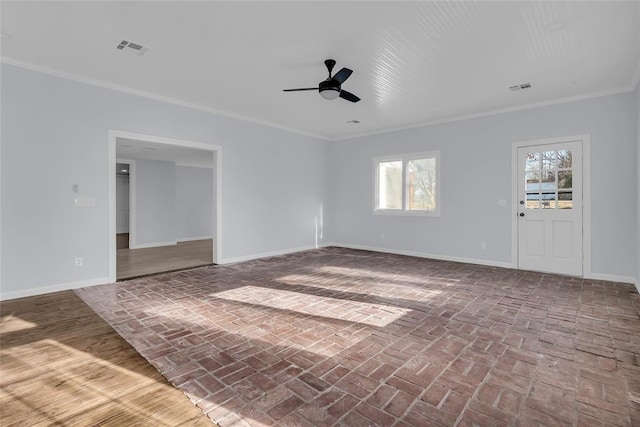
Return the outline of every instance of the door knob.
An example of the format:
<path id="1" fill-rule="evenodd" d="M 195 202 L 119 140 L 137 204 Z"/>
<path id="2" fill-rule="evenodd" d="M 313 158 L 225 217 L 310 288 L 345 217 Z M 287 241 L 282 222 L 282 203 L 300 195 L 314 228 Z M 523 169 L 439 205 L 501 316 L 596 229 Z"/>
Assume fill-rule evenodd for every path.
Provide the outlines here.
<path id="1" fill-rule="evenodd" d="M 519 213 L 520 218 L 521 217 L 524 217 L 526 215 L 523 213 Z"/>

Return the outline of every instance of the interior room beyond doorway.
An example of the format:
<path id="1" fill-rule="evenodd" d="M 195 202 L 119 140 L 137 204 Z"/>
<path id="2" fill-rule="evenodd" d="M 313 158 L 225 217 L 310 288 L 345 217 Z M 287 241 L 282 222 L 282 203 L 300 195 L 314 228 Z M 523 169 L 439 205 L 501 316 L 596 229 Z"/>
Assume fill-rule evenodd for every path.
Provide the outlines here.
<path id="1" fill-rule="evenodd" d="M 174 245 L 135 249 L 124 248 L 118 249 L 117 258 L 117 280 L 121 280 L 164 272 L 172 271 L 211 265 L 213 257 L 213 239 L 208 239 L 180 242 Z"/>
<path id="2" fill-rule="evenodd" d="M 214 192 L 214 152 L 154 141 L 117 137 L 115 170 L 116 182 L 115 213 L 116 220 L 115 239 L 117 248 L 116 265 L 116 281 L 147 275 L 207 265 L 212 265 L 214 258 L 215 201 Z"/>

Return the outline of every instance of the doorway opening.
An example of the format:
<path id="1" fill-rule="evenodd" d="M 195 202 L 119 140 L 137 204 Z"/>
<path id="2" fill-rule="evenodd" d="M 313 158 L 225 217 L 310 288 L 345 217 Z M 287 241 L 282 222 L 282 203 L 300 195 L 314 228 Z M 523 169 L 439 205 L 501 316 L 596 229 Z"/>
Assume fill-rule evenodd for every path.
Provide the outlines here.
<path id="1" fill-rule="evenodd" d="M 220 179 L 221 147 L 189 141 L 117 131 L 109 131 L 109 278 L 112 282 L 118 280 L 218 263 L 220 256 Z"/>
<path id="2" fill-rule="evenodd" d="M 130 205 L 130 162 L 121 161 L 116 164 L 116 239 L 117 249 L 129 249 L 130 245 L 129 239 Z"/>

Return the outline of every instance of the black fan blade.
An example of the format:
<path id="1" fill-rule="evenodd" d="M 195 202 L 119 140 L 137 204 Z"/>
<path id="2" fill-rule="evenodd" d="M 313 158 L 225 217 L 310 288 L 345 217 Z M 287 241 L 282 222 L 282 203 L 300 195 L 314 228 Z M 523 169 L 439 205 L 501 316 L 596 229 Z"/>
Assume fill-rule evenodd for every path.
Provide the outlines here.
<path id="1" fill-rule="evenodd" d="M 318 90 L 318 87 L 313 87 L 315 88 L 306 88 L 288 89 L 287 89 L 282 90 L 286 92 L 297 91 L 301 91 Z"/>
<path id="2" fill-rule="evenodd" d="M 339 96 L 344 99 L 355 103 L 356 102 L 360 101 L 360 98 L 353 94 L 347 91 L 343 90 L 342 89 Z"/>
<path id="3" fill-rule="evenodd" d="M 347 80 L 352 73 L 353 71 L 347 68 L 342 68 L 341 70 L 336 73 L 333 77 L 333 80 L 337 81 L 340 84 Z"/>

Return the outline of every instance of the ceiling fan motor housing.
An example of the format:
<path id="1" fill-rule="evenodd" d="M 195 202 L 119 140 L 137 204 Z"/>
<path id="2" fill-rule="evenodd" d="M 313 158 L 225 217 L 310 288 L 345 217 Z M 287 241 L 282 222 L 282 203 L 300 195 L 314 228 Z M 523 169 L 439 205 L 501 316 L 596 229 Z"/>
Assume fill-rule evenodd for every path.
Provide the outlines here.
<path id="1" fill-rule="evenodd" d="M 340 93 L 340 84 L 336 82 L 336 81 L 332 79 L 328 79 L 319 83 L 318 89 L 322 97 L 326 99 L 334 99 L 338 97 Z"/>

